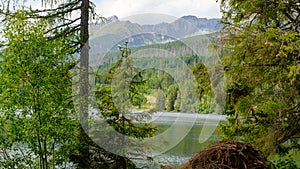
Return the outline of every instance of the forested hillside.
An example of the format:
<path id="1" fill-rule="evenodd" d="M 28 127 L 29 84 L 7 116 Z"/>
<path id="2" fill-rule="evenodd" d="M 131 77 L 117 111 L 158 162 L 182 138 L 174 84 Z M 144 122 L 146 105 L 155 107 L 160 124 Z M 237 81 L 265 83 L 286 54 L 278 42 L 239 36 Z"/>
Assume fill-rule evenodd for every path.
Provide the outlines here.
<path id="1" fill-rule="evenodd" d="M 213 108 L 211 108 L 212 95 L 211 90 L 211 81 L 206 67 L 203 63 L 210 59 L 209 54 L 206 50 L 209 44 L 204 40 L 208 37 L 213 40 L 219 34 L 212 34 L 210 35 L 201 35 L 162 44 L 157 44 L 131 48 L 131 53 L 130 58 L 133 58 L 134 65 L 141 68 L 138 75 L 142 76 L 145 81 L 142 88 L 145 96 L 150 96 L 155 98 L 157 105 L 146 106 L 147 100 L 143 99 L 145 101 L 140 101 L 136 108 L 142 108 L 144 103 L 144 108 L 149 109 L 152 111 L 172 111 L 179 112 L 181 111 L 180 107 L 183 106 L 180 99 L 181 95 L 180 90 L 178 85 L 181 81 L 176 80 L 162 68 L 167 68 L 179 75 L 182 73 L 179 63 L 188 66 L 197 82 L 197 87 L 198 99 L 202 101 L 198 103 L 196 112 L 205 114 L 206 113 L 212 113 Z M 105 57 L 98 64 L 100 65 L 97 70 L 98 74 L 96 81 L 96 83 L 111 85 L 105 78 L 106 74 L 111 71 L 109 69 L 114 65 L 116 61 L 120 59 L 120 56 L 117 51 L 112 51 L 105 54 Z M 201 56 L 186 45 L 190 43 L 199 45 L 197 49 L 205 51 Z M 93 54 L 91 58 L 98 58 L 97 54 Z M 185 100 L 185 104 L 190 101 Z M 96 59 L 94 63 L 98 62 Z M 160 93 L 156 90 L 162 91 Z M 132 98 L 133 102 L 136 100 Z M 161 101 L 163 97 L 164 101 Z M 172 53 L 166 52 L 171 51 Z M 164 102 L 164 104 L 160 103 Z M 142 98 L 135 98 L 140 99 Z"/>

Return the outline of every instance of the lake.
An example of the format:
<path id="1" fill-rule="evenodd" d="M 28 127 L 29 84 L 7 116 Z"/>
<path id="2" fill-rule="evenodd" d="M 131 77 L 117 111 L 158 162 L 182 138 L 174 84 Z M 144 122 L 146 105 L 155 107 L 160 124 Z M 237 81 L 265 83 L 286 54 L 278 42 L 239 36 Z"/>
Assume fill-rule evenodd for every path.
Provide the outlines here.
<path id="1" fill-rule="evenodd" d="M 184 113 L 162 112 L 158 112 L 153 115 L 151 123 L 157 126 L 158 130 L 158 134 L 162 134 L 169 129 L 175 127 L 175 129 L 170 131 L 167 135 L 164 144 L 169 144 L 173 145 L 170 149 L 162 153 L 163 154 L 158 153 L 154 156 L 152 162 L 151 160 L 137 161 L 137 165 L 142 168 L 147 168 L 151 169 L 160 168 L 160 165 L 170 165 L 175 167 L 185 162 L 194 154 L 199 151 L 204 149 L 210 144 L 216 141 L 220 140 L 220 136 L 216 129 L 220 121 L 225 121 L 225 115 L 210 115 L 200 114 Z M 178 140 L 178 136 L 183 136 L 176 145 L 173 140 Z M 157 151 L 161 152 L 164 151 L 159 148 L 158 147 Z M 165 147 L 169 147 L 164 145 Z"/>

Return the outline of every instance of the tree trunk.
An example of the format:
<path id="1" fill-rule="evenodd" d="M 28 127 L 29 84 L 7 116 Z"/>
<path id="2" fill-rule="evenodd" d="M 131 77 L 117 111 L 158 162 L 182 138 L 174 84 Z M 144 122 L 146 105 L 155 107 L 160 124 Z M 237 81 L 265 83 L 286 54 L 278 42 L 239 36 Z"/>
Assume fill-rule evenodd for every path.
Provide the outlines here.
<path id="1" fill-rule="evenodd" d="M 80 48 L 81 49 L 80 56 L 80 84 L 81 82 L 80 91 L 80 103 L 81 103 L 80 108 L 80 117 L 81 125 L 79 139 L 81 146 L 82 146 L 80 150 L 80 163 L 78 164 L 78 168 L 81 169 L 85 169 L 89 168 L 89 157 L 90 157 L 89 153 L 88 136 L 84 131 L 88 131 L 88 121 L 87 123 L 88 117 L 88 95 L 89 91 L 88 86 L 88 81 L 89 75 L 88 77 L 89 59 L 89 43 L 88 45 L 89 33 L 88 27 L 89 21 L 89 0 L 82 0 L 81 9 L 81 22 L 80 31 L 81 43 L 82 41 Z"/>

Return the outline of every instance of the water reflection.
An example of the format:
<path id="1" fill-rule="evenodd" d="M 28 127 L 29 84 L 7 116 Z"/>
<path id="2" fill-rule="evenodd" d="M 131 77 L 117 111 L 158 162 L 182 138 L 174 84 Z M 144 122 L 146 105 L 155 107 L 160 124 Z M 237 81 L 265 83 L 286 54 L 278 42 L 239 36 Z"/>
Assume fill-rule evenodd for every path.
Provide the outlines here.
<path id="1" fill-rule="evenodd" d="M 142 168 L 160 168 L 160 164 L 175 166 L 177 166 L 187 161 L 192 155 L 201 150 L 205 148 L 210 144 L 216 141 L 220 140 L 220 135 L 216 129 L 215 131 L 216 125 L 220 124 L 219 123 L 219 119 L 224 122 L 226 116 L 220 115 L 211 115 L 207 119 L 207 115 L 191 114 L 185 114 L 186 117 L 190 117 L 183 120 L 181 120 L 180 123 L 176 123 L 178 130 L 174 131 L 168 135 L 169 138 L 164 139 L 167 141 L 163 144 L 167 144 L 173 140 L 177 136 L 186 134 L 186 137 L 179 142 L 176 146 L 164 153 L 158 156 L 154 156 L 153 161 L 146 160 L 138 164 Z M 158 129 L 158 133 L 162 133 L 168 129 L 173 123 L 177 119 L 176 113 L 166 113 L 162 114 L 159 114 L 159 117 L 155 117 L 155 120 L 151 122 L 156 125 Z M 204 122 L 206 126 L 205 129 L 210 130 L 214 130 L 213 134 L 209 136 L 208 140 L 202 143 L 199 142 L 199 137 L 201 132 L 206 132 L 202 131 Z M 196 121 L 191 129 L 188 133 L 181 133 L 186 131 L 184 130 L 180 130 L 180 128 L 184 129 L 188 124 L 190 118 L 196 118 Z M 158 146 L 158 151 L 160 151 Z"/>

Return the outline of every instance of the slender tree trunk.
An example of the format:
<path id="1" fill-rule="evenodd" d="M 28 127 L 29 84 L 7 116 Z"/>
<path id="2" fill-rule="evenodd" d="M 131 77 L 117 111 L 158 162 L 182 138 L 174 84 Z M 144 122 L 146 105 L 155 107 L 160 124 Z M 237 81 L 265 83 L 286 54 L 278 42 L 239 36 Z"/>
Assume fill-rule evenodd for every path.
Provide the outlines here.
<path id="1" fill-rule="evenodd" d="M 89 168 L 89 157 L 90 157 L 89 153 L 88 136 L 84 131 L 88 131 L 88 122 L 87 124 L 88 116 L 88 95 L 89 91 L 88 87 L 88 83 L 89 53 L 89 43 L 88 45 L 89 33 L 88 27 L 89 21 L 89 0 L 82 0 L 81 9 L 81 23 L 80 34 L 82 43 L 80 49 L 81 47 L 80 60 L 80 84 L 81 82 L 80 91 L 80 103 L 81 101 L 80 110 L 81 125 L 80 131 L 79 140 L 82 146 L 80 151 L 80 161 L 81 161 L 78 165 L 78 169 L 85 169 Z"/>
<path id="2" fill-rule="evenodd" d="M 44 157 L 45 165 L 45 169 L 48 169 L 48 161 L 47 148 L 47 136 L 45 136 L 44 143 L 43 142 L 44 146 Z"/>
<path id="3" fill-rule="evenodd" d="M 52 148 L 52 169 L 55 169 L 55 142 L 53 139 Z"/>

